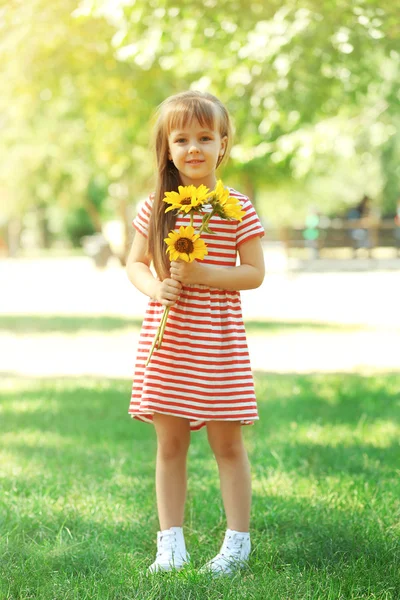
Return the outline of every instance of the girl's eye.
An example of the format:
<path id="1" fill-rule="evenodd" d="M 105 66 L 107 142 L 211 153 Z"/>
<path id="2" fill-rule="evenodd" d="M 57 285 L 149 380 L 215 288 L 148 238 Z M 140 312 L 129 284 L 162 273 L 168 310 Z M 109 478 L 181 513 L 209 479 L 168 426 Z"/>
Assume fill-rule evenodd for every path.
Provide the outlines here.
<path id="1" fill-rule="evenodd" d="M 176 143 L 184 143 L 186 141 L 185 138 L 180 138 L 176 140 Z"/>
<path id="2" fill-rule="evenodd" d="M 211 139 L 211 137 L 207 136 L 202 136 L 201 141 L 210 141 Z"/>

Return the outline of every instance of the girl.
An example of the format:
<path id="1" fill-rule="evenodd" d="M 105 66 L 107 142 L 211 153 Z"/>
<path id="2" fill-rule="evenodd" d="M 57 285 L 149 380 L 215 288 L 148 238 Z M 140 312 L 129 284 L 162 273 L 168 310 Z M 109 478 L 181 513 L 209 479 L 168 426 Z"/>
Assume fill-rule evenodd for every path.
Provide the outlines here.
<path id="1" fill-rule="evenodd" d="M 243 444 L 241 426 L 251 424 L 258 419 L 257 408 L 238 291 L 260 287 L 264 276 L 263 254 L 260 239 L 264 231 L 249 198 L 230 188 L 230 195 L 238 198 L 245 213 L 242 222 L 224 220 L 214 215 L 209 224 L 214 234 L 201 234 L 208 247 L 208 255 L 200 262 L 168 261 L 164 239 L 172 229 L 189 225 L 191 216 L 165 213 L 164 193 L 178 190 L 178 185 L 205 185 L 211 190 L 216 186 L 216 169 L 228 154 L 232 136 L 229 116 L 223 104 L 212 94 L 190 91 L 167 98 L 159 109 L 155 132 L 157 179 L 155 192 L 145 203 L 133 223 L 136 233 L 127 263 L 128 276 L 133 285 L 150 298 L 141 333 L 129 412 L 133 418 L 154 424 L 157 437 L 156 490 L 160 530 L 157 536 L 158 552 L 149 572 L 181 569 L 189 559 L 182 530 L 186 492 L 186 459 L 191 432 L 206 426 L 209 443 L 217 461 L 222 495 L 228 527 L 220 552 L 202 568 L 217 574 L 230 574 L 237 568 L 245 565 L 250 553 L 249 521 L 250 517 L 251 487 L 249 461 Z M 161 348 L 155 350 L 147 367 L 145 363 L 165 306 L 170 308 Z M 201 216 L 194 215 L 194 228 L 201 226 Z M 236 266 L 237 251 L 241 265 Z M 152 261 L 156 274 L 149 269 Z"/>

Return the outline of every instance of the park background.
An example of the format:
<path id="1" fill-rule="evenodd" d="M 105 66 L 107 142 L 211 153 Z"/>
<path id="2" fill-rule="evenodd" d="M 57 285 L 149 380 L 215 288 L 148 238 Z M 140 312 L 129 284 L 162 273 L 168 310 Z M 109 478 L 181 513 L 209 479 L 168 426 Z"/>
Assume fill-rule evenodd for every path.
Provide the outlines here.
<path id="1" fill-rule="evenodd" d="M 0 5 L 0 390 L 0 597 L 5 599 L 242 598 L 301 599 L 398 598 L 400 586 L 399 528 L 400 338 L 398 231 L 397 211 L 400 194 L 399 19 L 393 1 L 220 1 L 66 0 L 61 3 L 14 0 Z M 245 432 L 254 472 L 253 559 L 248 573 L 231 581 L 206 581 L 195 570 L 215 552 L 223 537 L 224 517 L 218 491 L 218 476 L 203 433 L 193 434 L 189 458 L 189 489 L 186 532 L 194 566 L 183 573 L 149 581 L 142 573 L 153 558 L 157 526 L 153 480 L 155 440 L 151 427 L 128 419 L 127 412 L 138 333 L 147 300 L 129 284 L 123 266 L 137 206 L 152 189 L 154 162 L 149 144 L 154 109 L 166 96 L 190 88 L 211 91 L 227 105 L 235 123 L 235 140 L 230 161 L 221 173 L 225 181 L 251 197 L 265 226 L 266 279 L 259 289 L 241 294 L 262 420 Z M 348 237 L 344 247 L 316 248 L 315 242 L 331 222 L 346 230 L 346 216 L 365 194 L 372 200 L 371 222 L 359 224 L 360 231 L 384 225 L 393 233 L 392 244 L 373 247 Z M 281 231 L 299 231 L 296 247 L 289 251 Z"/>

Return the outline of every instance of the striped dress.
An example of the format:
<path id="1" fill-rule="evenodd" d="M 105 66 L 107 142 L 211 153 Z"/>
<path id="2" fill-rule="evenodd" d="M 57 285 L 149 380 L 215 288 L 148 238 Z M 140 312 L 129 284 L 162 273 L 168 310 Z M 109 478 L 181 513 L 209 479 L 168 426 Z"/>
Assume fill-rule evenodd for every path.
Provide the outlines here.
<path id="1" fill-rule="evenodd" d="M 254 386 L 241 307 L 240 293 L 197 285 L 184 285 L 175 306 L 170 308 L 161 348 L 155 350 L 147 367 L 145 363 L 164 310 L 163 306 L 153 300 L 149 300 L 140 335 L 129 412 L 132 417 L 145 422 L 152 422 L 153 413 L 157 412 L 189 419 L 191 430 L 198 430 L 210 420 L 239 421 L 243 424 L 252 424 L 258 417 Z M 214 234 L 201 234 L 208 247 L 208 255 L 203 259 L 204 264 L 235 267 L 238 246 L 256 236 L 263 237 L 264 231 L 250 199 L 229 187 L 231 196 L 239 198 L 242 208 L 246 213 L 241 222 L 224 220 L 214 215 L 209 225 Z M 149 198 L 143 205 L 133 223 L 137 231 L 147 237 L 152 202 Z M 180 214 L 176 223 L 176 228 L 189 225 L 189 216 Z M 193 227 L 198 228 L 201 223 L 201 217 L 195 214 Z"/>

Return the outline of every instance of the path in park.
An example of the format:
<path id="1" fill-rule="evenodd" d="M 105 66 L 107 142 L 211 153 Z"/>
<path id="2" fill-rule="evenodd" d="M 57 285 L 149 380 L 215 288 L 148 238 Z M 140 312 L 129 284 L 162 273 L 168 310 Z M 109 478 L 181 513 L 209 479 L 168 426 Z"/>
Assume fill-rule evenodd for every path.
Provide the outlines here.
<path id="1" fill-rule="evenodd" d="M 266 329 L 263 334 L 249 334 L 249 345 L 253 369 L 275 372 L 345 372 L 400 371 L 400 312 L 399 307 L 400 271 L 297 273 L 276 270 L 268 272 L 263 284 L 259 289 L 241 293 L 245 320 L 267 320 L 287 324 L 274 333 Z M 118 264 L 112 263 L 104 271 L 96 270 L 89 259 L 79 257 L 66 259 L 0 260 L 1 295 L 0 300 L 0 316 L 29 315 L 121 316 L 134 319 L 142 318 L 147 299 L 135 290 Z M 131 377 L 138 333 L 133 327 L 107 332 L 79 331 L 75 333 L 13 333 L 4 326 L 0 332 L 0 373 L 30 376 L 80 375 L 118 377 Z M 316 328 L 315 323 L 330 325 L 326 328 Z"/>

